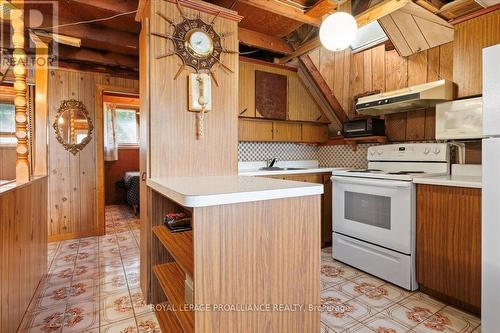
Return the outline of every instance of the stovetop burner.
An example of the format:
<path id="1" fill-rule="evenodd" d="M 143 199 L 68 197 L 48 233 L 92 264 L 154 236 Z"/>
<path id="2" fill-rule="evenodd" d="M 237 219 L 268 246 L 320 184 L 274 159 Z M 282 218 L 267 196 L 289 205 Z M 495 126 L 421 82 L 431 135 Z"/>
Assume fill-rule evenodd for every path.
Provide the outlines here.
<path id="1" fill-rule="evenodd" d="M 398 171 L 396 172 L 388 172 L 388 174 L 395 175 L 403 175 L 418 174 L 422 174 L 426 172 L 422 171 Z"/>
<path id="2" fill-rule="evenodd" d="M 376 172 L 380 172 L 383 170 L 375 169 L 363 169 L 359 170 L 348 170 L 348 172 L 365 173 Z"/>

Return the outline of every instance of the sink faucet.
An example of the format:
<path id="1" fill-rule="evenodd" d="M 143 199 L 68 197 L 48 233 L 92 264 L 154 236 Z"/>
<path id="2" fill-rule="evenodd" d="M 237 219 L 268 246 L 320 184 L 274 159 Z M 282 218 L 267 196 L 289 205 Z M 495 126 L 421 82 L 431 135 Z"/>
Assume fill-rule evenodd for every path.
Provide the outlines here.
<path id="1" fill-rule="evenodd" d="M 275 164 L 277 160 L 276 158 L 271 158 L 273 159 L 267 160 L 267 166 L 268 168 L 272 168 Z"/>

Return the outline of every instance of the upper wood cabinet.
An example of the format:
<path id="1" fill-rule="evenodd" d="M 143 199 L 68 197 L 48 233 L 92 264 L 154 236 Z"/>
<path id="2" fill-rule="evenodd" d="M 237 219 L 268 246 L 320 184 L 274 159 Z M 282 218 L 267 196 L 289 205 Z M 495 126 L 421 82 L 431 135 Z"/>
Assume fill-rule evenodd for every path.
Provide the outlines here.
<path id="1" fill-rule="evenodd" d="M 303 123 L 305 124 L 302 124 L 302 141 L 307 142 L 326 142 L 328 139 L 329 134 L 328 131 L 328 127 L 322 124 Z"/>
<path id="2" fill-rule="evenodd" d="M 273 141 L 273 121 L 256 121 L 244 119 L 239 119 L 239 141 Z"/>
<path id="3" fill-rule="evenodd" d="M 239 71 L 239 115 L 244 117 L 263 118 L 261 114 L 255 110 L 255 70 L 287 76 L 287 120 L 297 121 L 320 122 L 327 122 L 328 120 L 324 115 L 320 108 L 313 98 L 308 89 L 301 81 L 296 71 L 292 68 L 288 69 L 282 66 L 260 64 L 255 60 L 240 58 Z"/>
<path id="4" fill-rule="evenodd" d="M 239 141 L 276 142 L 292 142 L 315 143 L 320 143 L 328 141 L 328 124 L 322 124 L 308 123 L 285 121 L 273 121 L 260 119 L 244 118 L 239 118 Z"/>
<path id="5" fill-rule="evenodd" d="M 442 299 L 447 302 L 476 313 L 480 313 L 481 299 L 481 189 L 427 185 L 417 185 L 417 255 L 416 259 L 417 267 L 417 279 L 422 289 L 434 296 Z"/>
<path id="6" fill-rule="evenodd" d="M 295 123 L 275 121 L 274 124 L 274 134 L 273 141 L 292 142 L 298 142 L 302 140 L 301 131 L 301 123 Z"/>

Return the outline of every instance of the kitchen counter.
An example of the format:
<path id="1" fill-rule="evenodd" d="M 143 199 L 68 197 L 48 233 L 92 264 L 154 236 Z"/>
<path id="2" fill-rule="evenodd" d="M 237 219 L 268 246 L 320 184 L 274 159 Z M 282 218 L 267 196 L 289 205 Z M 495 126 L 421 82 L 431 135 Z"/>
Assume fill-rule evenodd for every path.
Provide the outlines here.
<path id="1" fill-rule="evenodd" d="M 454 175 L 446 175 L 444 176 L 422 177 L 413 178 L 413 182 L 417 184 L 442 185 L 443 186 L 466 187 L 471 188 L 482 188 L 482 176 Z"/>
<path id="2" fill-rule="evenodd" d="M 318 167 L 313 168 L 302 168 L 298 170 L 297 169 L 291 170 L 262 170 L 258 169 L 250 170 L 242 170 L 237 173 L 241 176 L 261 176 L 284 175 L 300 174 L 319 173 L 330 173 L 336 170 L 343 170 L 347 168 L 338 168 Z"/>
<path id="3" fill-rule="evenodd" d="M 482 188 L 482 169 L 481 165 L 461 164 L 452 164 L 452 170 L 451 175 L 436 176 L 422 177 L 417 177 L 413 179 L 413 183 L 420 184 L 438 185 L 447 186 L 461 187 L 474 188 Z"/>
<path id="4" fill-rule="evenodd" d="M 267 178 L 238 176 L 212 176 L 210 177 L 166 177 L 154 178 L 147 180 L 147 185 L 154 190 L 183 206 L 188 207 L 203 207 L 248 202 L 317 195 L 323 194 L 323 185 L 291 181 L 287 181 Z"/>

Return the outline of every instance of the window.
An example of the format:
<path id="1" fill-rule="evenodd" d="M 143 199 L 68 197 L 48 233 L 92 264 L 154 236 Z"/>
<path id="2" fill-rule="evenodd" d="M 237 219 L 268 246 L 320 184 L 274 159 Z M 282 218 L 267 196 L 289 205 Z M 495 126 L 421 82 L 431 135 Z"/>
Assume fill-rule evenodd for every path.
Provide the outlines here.
<path id="1" fill-rule="evenodd" d="M 15 109 L 14 105 L 10 103 L 0 102 L 0 144 L 15 144 L 17 141 L 15 135 Z"/>
<path id="2" fill-rule="evenodd" d="M 117 130 L 117 141 L 118 145 L 139 145 L 139 116 L 136 109 L 130 109 L 116 108 Z"/>

